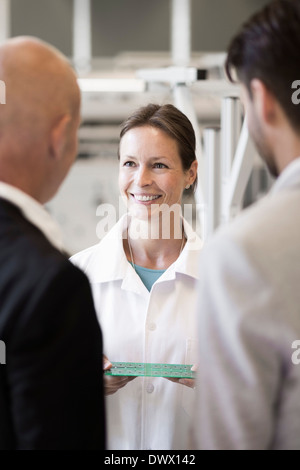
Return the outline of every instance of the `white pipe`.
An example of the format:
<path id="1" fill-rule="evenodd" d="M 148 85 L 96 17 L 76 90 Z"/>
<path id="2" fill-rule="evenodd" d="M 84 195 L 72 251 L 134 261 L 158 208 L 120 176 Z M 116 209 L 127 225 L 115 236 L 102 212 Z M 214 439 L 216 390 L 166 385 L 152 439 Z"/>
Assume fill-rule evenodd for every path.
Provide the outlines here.
<path id="1" fill-rule="evenodd" d="M 225 201 L 225 208 L 224 215 L 227 222 L 238 214 L 237 213 L 241 210 L 245 191 L 252 171 L 253 170 L 254 160 L 256 153 L 255 147 L 253 142 L 249 135 L 247 124 L 247 120 L 245 118 L 236 151 L 226 193 Z"/>
<path id="2" fill-rule="evenodd" d="M 6 104 L 6 86 L 4 81 L 0 80 L 0 104 Z"/>
<path id="3" fill-rule="evenodd" d="M 73 61 L 78 73 L 83 73 L 88 72 L 91 68 L 92 51 L 91 30 L 91 4 L 90 0 L 74 0 L 73 25 Z"/>
<path id="4" fill-rule="evenodd" d="M 174 105 L 184 113 L 189 119 L 194 129 L 196 141 L 196 155 L 198 163 L 198 184 L 195 193 L 195 199 L 199 216 L 201 228 L 201 234 L 203 237 L 205 221 L 205 215 L 204 184 L 205 177 L 204 174 L 204 165 L 202 148 L 200 134 L 200 129 L 195 109 L 192 100 L 189 87 L 183 84 L 174 85 L 173 91 Z"/>
<path id="5" fill-rule="evenodd" d="M 0 44 L 6 40 L 10 37 L 10 0 L 0 0 Z"/>
<path id="6" fill-rule="evenodd" d="M 241 130 L 242 125 L 242 121 L 241 106 L 239 98 L 233 97 L 225 97 L 222 101 L 221 117 L 222 135 L 222 149 L 223 155 L 222 159 L 223 165 L 222 171 L 223 175 L 226 179 L 230 177 L 231 169 L 235 153 Z"/>
<path id="7" fill-rule="evenodd" d="M 172 0 L 172 13 L 171 36 L 171 44 L 172 56 L 173 64 L 177 66 L 185 66 L 189 65 L 190 61 L 191 45 L 191 0 Z"/>
<path id="8" fill-rule="evenodd" d="M 213 128 L 206 128 L 203 133 L 204 143 L 205 173 L 206 176 L 205 181 L 205 194 L 206 212 L 205 225 L 204 240 L 210 237 L 218 226 L 220 222 L 220 196 L 221 198 L 220 183 L 221 174 L 220 171 L 220 128 L 217 127 Z"/>
<path id="9" fill-rule="evenodd" d="M 241 103 L 239 99 L 235 97 L 226 97 L 222 99 L 221 120 L 221 154 L 222 152 L 221 161 L 222 161 L 221 168 L 221 180 L 222 188 L 221 201 L 222 205 L 221 212 L 221 223 L 228 221 L 228 214 L 226 204 L 229 181 L 231 176 L 232 166 L 241 131 L 242 123 Z"/>

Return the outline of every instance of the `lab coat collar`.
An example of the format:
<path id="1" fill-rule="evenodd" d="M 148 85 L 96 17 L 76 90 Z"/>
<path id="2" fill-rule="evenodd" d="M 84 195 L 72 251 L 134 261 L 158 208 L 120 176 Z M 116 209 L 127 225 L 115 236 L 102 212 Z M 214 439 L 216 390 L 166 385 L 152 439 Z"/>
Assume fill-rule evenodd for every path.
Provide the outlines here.
<path id="1" fill-rule="evenodd" d="M 64 246 L 62 234 L 58 225 L 42 205 L 36 200 L 18 188 L 4 182 L 0 182 L 0 197 L 8 201 L 18 207 L 26 219 L 41 231 L 51 244 L 59 250 L 64 252 Z"/>
<path id="2" fill-rule="evenodd" d="M 127 236 L 128 216 L 126 213 L 120 219 L 105 237 L 94 248 L 94 252 L 88 263 L 87 270 L 93 273 L 93 282 L 106 282 L 122 280 L 122 288 L 126 288 L 130 285 L 132 291 L 132 285 L 136 285 L 135 291 L 139 292 L 140 290 L 144 291 L 145 286 L 141 283 L 133 282 L 137 275 L 131 265 L 127 260 L 123 248 L 123 238 Z M 159 279 L 158 282 L 174 279 L 177 273 L 198 279 L 198 258 L 195 254 L 195 250 L 201 249 L 202 245 L 202 241 L 189 224 L 183 219 L 184 230 L 187 238 L 186 244 L 182 252 L 178 258 L 165 272 Z M 104 269 L 96 269 L 99 265 L 107 267 Z"/>
<path id="3" fill-rule="evenodd" d="M 183 218 L 183 226 L 187 241 L 180 255 L 177 259 L 162 275 L 157 282 L 175 279 L 176 275 L 180 275 L 189 276 L 193 278 L 198 279 L 199 272 L 198 257 L 195 252 L 199 251 L 202 247 L 203 243 L 199 236 L 194 232 L 192 228 L 187 221 Z"/>
<path id="4" fill-rule="evenodd" d="M 123 249 L 123 238 L 126 234 L 127 218 L 126 214 L 120 218 L 120 219 L 98 244 L 92 248 L 93 254 L 90 258 L 86 270 L 92 273 L 93 278 L 93 282 L 107 282 L 120 280 L 126 277 L 130 265 L 128 262 Z M 98 266 L 105 266 L 105 269 L 98 269 Z"/>

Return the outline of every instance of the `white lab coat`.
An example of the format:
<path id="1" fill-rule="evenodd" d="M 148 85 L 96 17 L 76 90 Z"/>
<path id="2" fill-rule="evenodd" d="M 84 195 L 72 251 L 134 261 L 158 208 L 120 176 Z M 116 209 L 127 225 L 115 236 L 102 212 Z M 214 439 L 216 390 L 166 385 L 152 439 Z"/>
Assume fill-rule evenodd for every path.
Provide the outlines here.
<path id="1" fill-rule="evenodd" d="M 292 354 L 299 358 L 299 352 L 292 348 L 294 340 L 300 340 L 300 157 L 287 167 L 275 183 L 270 193 L 259 202 L 243 212 L 232 224 L 220 229 L 202 251 L 199 297 L 197 302 L 198 320 L 199 356 L 197 399 L 197 410 L 194 423 L 194 447 L 200 449 L 300 449 L 300 364 L 293 364 Z"/>
<path id="2" fill-rule="evenodd" d="M 184 226 L 187 242 L 182 252 L 178 258 L 155 283 L 149 292 L 126 258 L 123 250 L 122 235 L 126 229 L 126 214 L 100 243 L 73 256 L 70 260 L 85 271 L 90 280 L 98 318 L 103 332 L 104 346 L 104 354 L 112 361 L 156 363 L 195 364 L 196 355 L 195 305 L 197 294 L 198 260 L 202 242 L 185 221 Z M 188 435 L 194 408 L 193 400 L 195 395 L 195 390 L 162 378 L 138 377 L 112 395 L 106 396 L 108 441 L 108 449 L 188 449 Z"/>

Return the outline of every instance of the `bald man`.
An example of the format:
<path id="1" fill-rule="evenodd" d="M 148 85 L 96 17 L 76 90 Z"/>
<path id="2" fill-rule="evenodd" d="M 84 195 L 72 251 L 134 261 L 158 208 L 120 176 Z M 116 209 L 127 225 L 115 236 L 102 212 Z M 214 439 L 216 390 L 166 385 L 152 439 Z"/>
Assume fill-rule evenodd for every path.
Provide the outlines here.
<path id="1" fill-rule="evenodd" d="M 75 76 L 65 57 L 52 47 L 34 38 L 20 37 L 9 40 L 0 47 L 0 78 L 6 85 L 6 104 L 0 104 L 0 339 L 6 346 L 6 363 L 0 365 L 0 450 L 35 449 L 105 449 L 105 432 L 102 366 L 102 337 L 94 309 L 89 284 L 84 274 L 70 263 L 64 254 L 59 232 L 43 205 L 54 196 L 73 162 L 77 152 L 77 131 L 80 120 L 80 94 Z"/>

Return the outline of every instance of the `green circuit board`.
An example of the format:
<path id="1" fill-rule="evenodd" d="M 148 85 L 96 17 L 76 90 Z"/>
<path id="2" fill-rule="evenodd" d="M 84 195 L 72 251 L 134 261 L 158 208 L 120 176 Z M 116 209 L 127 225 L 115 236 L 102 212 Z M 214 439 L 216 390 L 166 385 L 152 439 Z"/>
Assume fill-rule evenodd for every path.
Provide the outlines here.
<path id="1" fill-rule="evenodd" d="M 191 371 L 192 365 L 172 364 L 150 363 L 117 362 L 112 362 L 112 369 L 105 371 L 105 375 L 122 376 L 138 376 L 161 377 L 186 378 L 195 378 L 195 372 Z"/>

